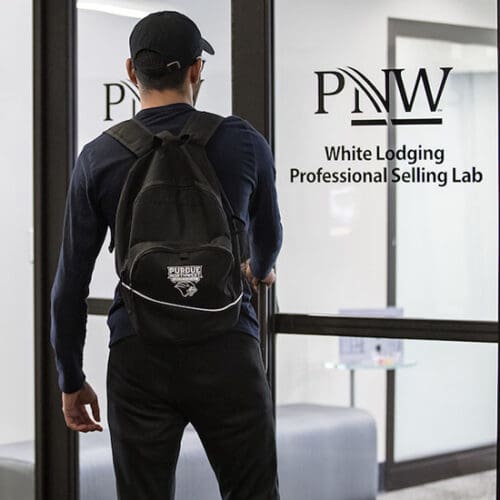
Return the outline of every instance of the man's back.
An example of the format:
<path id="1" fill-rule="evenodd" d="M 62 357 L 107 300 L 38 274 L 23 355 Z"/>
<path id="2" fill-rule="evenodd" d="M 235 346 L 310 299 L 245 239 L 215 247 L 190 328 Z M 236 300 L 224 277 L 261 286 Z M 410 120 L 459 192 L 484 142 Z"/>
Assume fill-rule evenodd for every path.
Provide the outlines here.
<path id="1" fill-rule="evenodd" d="M 102 245 L 108 226 L 113 237 L 116 212 L 122 186 L 135 158 L 125 147 L 106 134 L 102 134 L 83 148 L 73 172 L 68 200 L 68 208 L 65 220 L 64 240 L 52 295 L 53 318 L 52 339 L 58 355 L 61 388 L 69 393 L 83 383 L 84 374 L 74 361 L 81 358 L 85 334 L 85 312 L 82 308 L 81 291 L 88 287 L 95 259 Z M 261 279 L 265 278 L 271 269 L 281 245 L 281 227 L 274 182 L 275 172 L 270 148 L 261 135 L 243 119 L 232 116 L 223 121 L 207 146 L 207 154 L 236 215 L 245 221 L 250 237 L 252 275 Z M 136 116 L 152 133 L 167 130 L 178 135 L 194 108 L 185 102 L 143 109 Z M 109 312 L 108 323 L 111 332 L 110 345 L 134 333 L 117 286 L 113 304 Z M 254 309 L 250 304 L 251 292 L 249 284 L 244 280 L 244 291 L 240 319 L 233 329 L 258 337 L 258 325 Z M 63 333 L 71 328 L 73 332 L 72 339 L 68 339 Z"/>

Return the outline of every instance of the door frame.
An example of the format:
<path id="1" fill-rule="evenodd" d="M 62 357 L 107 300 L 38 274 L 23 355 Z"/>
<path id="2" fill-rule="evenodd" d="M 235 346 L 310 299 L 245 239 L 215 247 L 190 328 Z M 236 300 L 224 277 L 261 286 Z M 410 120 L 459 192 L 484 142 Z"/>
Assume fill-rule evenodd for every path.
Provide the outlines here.
<path id="1" fill-rule="evenodd" d="M 74 2 L 59 0 L 33 1 L 33 19 L 34 109 L 33 113 L 34 155 L 34 282 L 35 388 L 35 500 L 67 499 L 78 500 L 78 435 L 65 426 L 61 408 L 61 394 L 58 387 L 54 357 L 50 340 L 50 292 L 57 265 L 63 220 L 66 194 L 76 150 L 76 93 L 74 83 L 76 79 L 76 11 Z"/>

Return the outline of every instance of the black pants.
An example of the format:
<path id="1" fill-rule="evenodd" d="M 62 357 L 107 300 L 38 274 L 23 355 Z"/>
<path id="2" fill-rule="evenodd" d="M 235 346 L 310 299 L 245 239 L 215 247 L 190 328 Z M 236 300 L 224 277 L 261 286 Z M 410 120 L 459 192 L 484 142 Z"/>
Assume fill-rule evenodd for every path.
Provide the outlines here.
<path id="1" fill-rule="evenodd" d="M 138 336 L 128 337 L 111 346 L 107 371 L 108 415 L 118 495 L 120 500 L 173 500 L 175 491 L 175 471 L 184 429 L 189 421 L 197 431 L 218 481 L 223 500 L 279 500 L 276 449 L 271 394 L 265 375 L 258 341 L 246 333 L 230 332 L 191 345 L 147 344 Z"/>

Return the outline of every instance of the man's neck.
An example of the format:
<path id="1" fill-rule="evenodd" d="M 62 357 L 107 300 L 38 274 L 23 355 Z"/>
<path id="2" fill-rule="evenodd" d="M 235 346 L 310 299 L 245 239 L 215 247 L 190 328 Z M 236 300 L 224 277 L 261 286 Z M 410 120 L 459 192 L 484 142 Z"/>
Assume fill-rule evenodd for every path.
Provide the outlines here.
<path id="1" fill-rule="evenodd" d="M 192 96 L 187 94 L 169 91 L 149 91 L 141 93 L 141 109 L 144 109 L 172 104 L 181 103 L 185 103 L 193 106 Z"/>

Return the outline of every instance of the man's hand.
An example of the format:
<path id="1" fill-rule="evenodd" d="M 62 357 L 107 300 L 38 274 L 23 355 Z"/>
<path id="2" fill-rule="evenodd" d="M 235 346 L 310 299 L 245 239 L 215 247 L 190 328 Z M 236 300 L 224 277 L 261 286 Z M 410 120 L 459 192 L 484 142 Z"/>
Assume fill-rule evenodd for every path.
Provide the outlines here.
<path id="1" fill-rule="evenodd" d="M 89 384 L 85 382 L 82 388 L 78 391 L 71 393 L 62 393 L 62 409 L 66 424 L 70 429 L 81 432 L 103 431 L 102 426 L 93 421 L 90 417 L 85 406 L 85 405 L 90 404 L 94 420 L 100 423 L 100 413 L 97 395 Z"/>
<path id="2" fill-rule="evenodd" d="M 271 286 L 274 282 L 276 278 L 274 270 L 271 270 L 269 274 L 262 280 L 260 280 L 253 276 L 249 265 L 250 261 L 249 259 L 241 264 L 241 268 L 246 278 L 252 286 L 255 291 L 257 292 L 259 283 L 264 283 L 267 287 Z"/>

